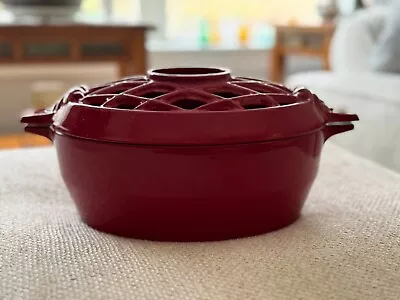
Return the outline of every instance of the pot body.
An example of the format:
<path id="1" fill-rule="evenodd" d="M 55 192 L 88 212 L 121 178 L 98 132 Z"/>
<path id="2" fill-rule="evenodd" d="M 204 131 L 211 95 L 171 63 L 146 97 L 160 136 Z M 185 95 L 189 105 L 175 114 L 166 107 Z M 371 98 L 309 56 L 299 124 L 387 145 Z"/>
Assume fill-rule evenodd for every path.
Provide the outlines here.
<path id="1" fill-rule="evenodd" d="M 90 226 L 98 230 L 122 236 L 153 240 L 178 241 L 197 241 L 229 239 L 259 234 L 278 229 L 290 224 L 297 219 L 317 173 L 324 134 L 320 130 L 309 134 L 293 138 L 267 142 L 216 146 L 140 146 L 92 141 L 58 134 L 54 136 L 62 176 L 83 220 Z"/>

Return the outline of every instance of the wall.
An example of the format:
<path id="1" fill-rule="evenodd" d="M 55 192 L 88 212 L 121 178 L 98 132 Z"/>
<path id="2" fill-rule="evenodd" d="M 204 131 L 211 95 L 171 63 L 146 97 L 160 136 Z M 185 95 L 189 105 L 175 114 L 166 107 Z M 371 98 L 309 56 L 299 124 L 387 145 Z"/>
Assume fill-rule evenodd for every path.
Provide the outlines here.
<path id="1" fill-rule="evenodd" d="M 2 98 L 0 101 L 0 134 L 8 134 L 22 131 L 22 127 L 19 122 L 20 115 L 24 109 L 31 106 L 32 84 L 42 81 L 59 81 L 63 82 L 66 88 L 78 84 L 86 84 L 91 85 L 115 79 L 117 75 L 115 65 L 107 63 L 101 64 L 96 63 L 94 64 L 87 64 L 65 65 L 58 64 L 46 65 L 31 65 L 27 67 L 23 65 L 0 65 L 0 89 L 2 92 Z M 263 78 L 267 77 L 269 65 L 267 52 L 259 50 L 225 51 L 189 51 L 185 52 L 175 51 L 169 52 L 165 51 L 153 52 L 149 55 L 149 68 L 175 66 L 218 66 L 230 68 L 237 75 Z M 319 63 L 306 59 L 298 59 L 294 58 L 288 61 L 288 73 L 319 68 Z"/>

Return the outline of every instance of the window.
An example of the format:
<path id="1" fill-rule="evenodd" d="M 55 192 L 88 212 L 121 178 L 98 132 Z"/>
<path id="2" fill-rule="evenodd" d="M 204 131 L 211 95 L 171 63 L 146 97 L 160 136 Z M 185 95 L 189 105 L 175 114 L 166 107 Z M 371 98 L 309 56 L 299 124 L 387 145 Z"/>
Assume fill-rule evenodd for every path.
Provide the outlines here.
<path id="1" fill-rule="evenodd" d="M 260 46 L 266 46 L 263 42 L 267 41 L 266 35 L 271 40 L 272 25 L 278 23 L 285 23 L 289 21 L 297 21 L 303 23 L 314 23 L 319 21 L 316 5 L 319 0 L 83 0 L 78 19 L 95 22 L 113 21 L 118 22 L 135 22 L 142 21 L 153 24 L 158 30 L 149 36 L 154 40 L 169 40 L 173 44 L 180 47 L 180 43 L 193 44 L 199 41 L 206 27 L 210 36 L 221 43 L 229 43 L 229 40 L 237 40 L 242 29 L 246 28 L 246 34 Z M 347 2 L 350 0 L 342 0 L 338 2 Z"/>
<path id="2" fill-rule="evenodd" d="M 174 40 L 176 45 L 182 45 L 185 43 L 197 44 L 202 43 L 203 35 L 207 35 L 207 44 L 229 48 L 238 46 L 239 41 L 245 34 L 246 45 L 252 47 L 270 47 L 274 41 L 274 31 L 273 24 L 282 23 L 286 23 L 290 21 L 305 23 L 316 23 L 319 19 L 316 8 L 317 0 L 214 0 L 157 0 L 164 3 L 165 9 L 165 23 L 164 25 L 165 35 L 168 40 Z"/>
<path id="3" fill-rule="evenodd" d="M 82 18 L 87 18 L 95 20 L 98 19 L 100 20 L 103 17 L 104 13 L 103 5 L 101 0 L 84 0 L 81 7 L 81 14 Z"/>
<path id="4" fill-rule="evenodd" d="M 291 20 L 295 20 L 303 22 L 314 22 L 318 20 L 316 8 L 317 0 L 221 0 L 166 0 L 167 30 L 167 36 L 172 37 L 178 36 L 182 33 L 182 29 L 191 30 L 195 27 L 199 27 L 199 22 L 206 21 L 210 23 L 218 23 L 224 28 L 224 24 L 245 23 L 251 26 L 262 23 L 283 23 Z"/>
<path id="5" fill-rule="evenodd" d="M 140 20 L 140 0 L 83 0 L 82 4 L 80 18 L 85 19 L 101 22 L 105 20 L 110 20 L 120 22 L 136 22 Z"/>
<path id="6" fill-rule="evenodd" d="M 83 0 L 82 3 L 81 10 L 77 16 L 78 20 L 86 21 L 91 22 L 103 22 L 109 20 L 121 22 L 136 22 L 140 20 L 140 2 L 145 0 Z M 0 2 L 0 21 L 5 22 L 11 22 L 15 21 L 11 13 L 4 9 L 4 5 Z"/>

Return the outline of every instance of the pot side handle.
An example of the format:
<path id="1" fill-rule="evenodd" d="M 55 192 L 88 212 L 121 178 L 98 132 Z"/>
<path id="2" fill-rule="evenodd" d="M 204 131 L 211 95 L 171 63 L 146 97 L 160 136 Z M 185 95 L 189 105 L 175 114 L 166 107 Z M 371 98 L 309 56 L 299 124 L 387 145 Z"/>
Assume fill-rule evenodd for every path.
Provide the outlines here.
<path id="1" fill-rule="evenodd" d="M 346 114 L 329 112 L 328 114 L 327 121 L 325 128 L 323 130 L 325 141 L 331 137 L 331 136 L 345 132 L 354 129 L 354 125 L 350 122 L 354 121 L 358 121 L 359 119 L 358 115 L 354 114 Z"/>
<path id="2" fill-rule="evenodd" d="M 34 134 L 42 136 L 47 138 L 51 141 L 53 141 L 54 133 L 52 129 L 53 120 L 54 112 L 50 111 L 42 111 L 21 117 L 21 122 L 26 124 L 24 128 L 25 131 Z"/>

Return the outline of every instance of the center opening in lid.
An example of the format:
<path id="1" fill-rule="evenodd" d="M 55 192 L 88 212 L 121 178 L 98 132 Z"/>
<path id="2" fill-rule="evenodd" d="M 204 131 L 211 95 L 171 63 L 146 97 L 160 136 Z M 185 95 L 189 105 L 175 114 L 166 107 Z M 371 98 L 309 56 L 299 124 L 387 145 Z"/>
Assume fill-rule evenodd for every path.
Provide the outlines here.
<path id="1" fill-rule="evenodd" d="M 214 68 L 205 68 L 197 67 L 187 68 L 184 67 L 180 68 L 165 68 L 152 70 L 148 72 L 148 77 L 153 80 L 158 81 L 168 81 L 172 82 L 187 81 L 199 81 L 210 80 L 227 81 L 231 79 L 230 71 L 226 69 Z"/>

